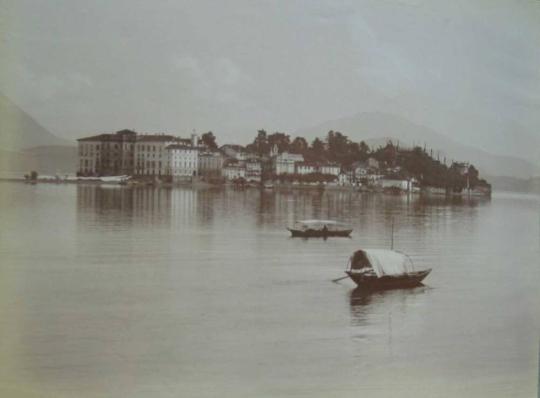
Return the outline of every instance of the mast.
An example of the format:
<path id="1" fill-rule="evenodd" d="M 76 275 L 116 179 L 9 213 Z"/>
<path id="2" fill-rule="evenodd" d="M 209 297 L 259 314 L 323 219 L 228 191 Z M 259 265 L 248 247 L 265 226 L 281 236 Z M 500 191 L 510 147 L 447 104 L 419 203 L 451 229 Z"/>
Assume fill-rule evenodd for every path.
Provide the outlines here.
<path id="1" fill-rule="evenodd" d="M 394 219 L 392 216 L 391 233 L 391 250 L 393 250 L 394 244 Z"/>

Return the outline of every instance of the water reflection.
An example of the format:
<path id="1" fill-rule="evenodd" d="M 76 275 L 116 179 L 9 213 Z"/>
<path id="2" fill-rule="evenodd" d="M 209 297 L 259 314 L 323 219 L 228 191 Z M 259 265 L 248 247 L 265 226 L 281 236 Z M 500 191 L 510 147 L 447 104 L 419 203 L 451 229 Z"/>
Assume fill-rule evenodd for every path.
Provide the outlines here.
<path id="1" fill-rule="evenodd" d="M 349 300 L 351 316 L 351 324 L 354 326 L 364 326 L 374 322 L 376 317 L 394 312 L 404 314 L 412 307 L 416 304 L 424 299 L 423 296 L 431 290 L 430 286 L 422 285 L 412 288 L 371 291 L 357 287 L 349 292 Z"/>
<path id="2" fill-rule="evenodd" d="M 472 229 L 478 212 L 488 201 L 480 198 L 452 198 L 403 195 L 395 196 L 354 192 L 307 190 L 272 191 L 255 189 L 237 190 L 219 188 L 207 189 L 140 187 L 136 188 L 90 185 L 78 185 L 77 190 L 77 209 L 78 225 L 84 228 L 100 225 L 109 227 L 139 225 L 185 228 L 195 226 L 208 228 L 215 224 L 215 220 L 246 218 L 257 226 L 282 228 L 302 219 L 332 219 L 345 221 L 353 226 L 356 232 L 364 230 L 366 225 L 376 225 L 377 229 L 384 228 L 383 234 L 390 240 L 392 224 L 395 224 L 396 239 L 407 237 L 408 231 L 413 229 L 415 236 L 422 235 L 425 230 L 436 224 L 443 226 L 453 222 L 471 223 Z"/>

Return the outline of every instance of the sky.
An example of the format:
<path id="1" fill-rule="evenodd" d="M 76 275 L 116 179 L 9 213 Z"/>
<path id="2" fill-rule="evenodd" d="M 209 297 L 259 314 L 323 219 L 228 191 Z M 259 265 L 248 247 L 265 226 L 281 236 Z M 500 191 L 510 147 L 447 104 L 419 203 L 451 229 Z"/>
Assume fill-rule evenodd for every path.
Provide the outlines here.
<path id="1" fill-rule="evenodd" d="M 175 1 L 50 0 L 46 1 L 0 0 L 0 90 L 54 134 L 67 138 L 128 128 L 148 132 L 173 132 L 181 135 L 212 130 L 222 142 L 249 142 L 259 128 L 292 133 L 297 129 L 363 112 L 381 112 L 399 115 L 468 144 L 497 153 L 518 152 L 540 133 L 540 1 L 437 1 L 433 0 L 319 1 Z"/>

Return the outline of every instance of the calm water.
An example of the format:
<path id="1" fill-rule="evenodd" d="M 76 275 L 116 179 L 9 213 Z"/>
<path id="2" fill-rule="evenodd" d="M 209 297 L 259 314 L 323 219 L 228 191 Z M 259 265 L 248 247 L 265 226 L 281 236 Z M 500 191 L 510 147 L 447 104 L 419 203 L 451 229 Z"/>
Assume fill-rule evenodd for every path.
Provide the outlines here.
<path id="1" fill-rule="evenodd" d="M 65 185 L 29 185 L 0 182 L 0 396 L 18 397 L 388 397 L 536 397 L 540 319 L 540 201 L 539 197 L 496 194 L 491 201 L 444 200 L 341 193 L 126 188 Z M 350 279 L 334 284 L 329 280 L 342 276 L 350 252 L 360 247 L 389 247 L 392 217 L 395 221 L 395 246 L 411 254 L 418 268 L 433 267 L 424 287 L 365 295 L 355 289 Z M 356 228 L 351 239 L 310 240 L 290 239 L 284 227 L 296 219 L 325 218 L 348 220 Z"/>

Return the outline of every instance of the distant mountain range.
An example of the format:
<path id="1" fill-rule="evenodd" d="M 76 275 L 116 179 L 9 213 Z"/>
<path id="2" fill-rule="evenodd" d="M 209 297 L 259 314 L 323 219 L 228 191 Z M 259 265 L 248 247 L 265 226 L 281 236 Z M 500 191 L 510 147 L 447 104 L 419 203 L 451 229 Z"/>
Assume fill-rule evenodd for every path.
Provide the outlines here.
<path id="1" fill-rule="evenodd" d="M 299 130 L 295 133 L 307 138 L 322 137 L 330 130 L 339 131 L 358 141 L 364 140 L 372 147 L 383 145 L 389 140 L 404 146 L 419 145 L 433 151 L 433 155 L 449 162 L 453 159 L 457 161 L 468 161 L 477 166 L 483 176 L 492 181 L 495 188 L 525 191 L 538 191 L 538 180 L 530 177 L 540 176 L 540 168 L 529 161 L 516 157 L 496 155 L 480 149 L 461 144 L 424 126 L 418 125 L 402 117 L 389 114 L 375 113 L 361 113 L 354 116 L 325 122 L 316 126 Z M 0 171 L 23 173 L 36 170 L 40 173 L 74 173 L 77 166 L 77 150 L 75 141 L 65 140 L 54 135 L 34 120 L 31 116 L 0 93 Z"/>
<path id="2" fill-rule="evenodd" d="M 306 137 L 324 136 L 329 130 L 338 131 L 357 141 L 363 140 L 373 147 L 383 145 L 389 140 L 404 146 L 417 145 L 433 151 L 433 156 L 443 160 L 445 156 L 448 164 L 451 160 L 471 162 L 485 175 L 527 178 L 540 175 L 540 167 L 525 159 L 509 156 L 496 155 L 480 149 L 464 145 L 434 131 L 427 127 L 413 123 L 405 118 L 395 115 L 376 112 L 360 113 L 351 117 L 344 118 L 328 121 L 312 127 L 299 130 L 295 134 Z"/>

